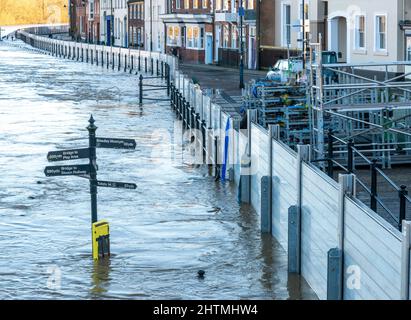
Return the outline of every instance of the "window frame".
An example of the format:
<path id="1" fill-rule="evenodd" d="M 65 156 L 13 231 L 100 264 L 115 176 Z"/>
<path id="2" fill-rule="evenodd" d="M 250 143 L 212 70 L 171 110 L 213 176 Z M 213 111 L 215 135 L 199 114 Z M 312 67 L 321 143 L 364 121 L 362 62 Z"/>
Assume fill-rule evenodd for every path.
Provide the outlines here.
<path id="1" fill-rule="evenodd" d="M 374 19 L 374 51 L 377 53 L 387 53 L 388 51 L 388 17 L 387 13 L 376 13 Z M 380 17 L 384 17 L 385 21 L 385 29 L 382 33 L 380 29 L 379 31 L 380 24 L 379 23 L 379 18 L 382 18 Z M 381 34 L 384 34 L 384 48 L 381 48 L 380 38 Z"/>

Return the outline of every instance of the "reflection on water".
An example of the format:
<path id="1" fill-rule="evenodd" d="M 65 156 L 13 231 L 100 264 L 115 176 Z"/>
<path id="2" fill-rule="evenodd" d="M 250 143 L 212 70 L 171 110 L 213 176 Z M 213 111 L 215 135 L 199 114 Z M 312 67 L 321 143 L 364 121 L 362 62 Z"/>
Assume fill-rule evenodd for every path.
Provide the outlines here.
<path id="1" fill-rule="evenodd" d="M 0 298 L 43 299 L 106 299 L 289 299 L 316 298 L 301 278 L 287 275 L 287 255 L 271 237 L 261 236 L 258 215 L 248 206 L 240 207 L 236 200 L 236 191 L 233 186 L 216 181 L 208 175 L 208 168 L 191 166 L 183 158 L 181 129 L 167 103 L 137 106 L 137 77 L 99 67 L 58 59 L 26 50 L 23 43 L 0 43 L 0 248 Z M 99 178 L 103 180 L 134 182 L 139 186 L 136 191 L 99 189 L 98 200 L 99 218 L 110 221 L 112 258 L 108 261 L 95 262 L 91 259 L 90 202 L 88 180 L 71 177 L 45 178 L 43 171 L 47 164 L 46 155 L 50 150 L 71 149 L 87 146 L 87 121 L 91 113 L 95 116 L 98 136 L 137 139 L 137 151 L 98 150 Z M 198 279 L 198 270 L 205 270 L 205 279 Z M 49 283 L 61 283 L 55 288 Z"/>

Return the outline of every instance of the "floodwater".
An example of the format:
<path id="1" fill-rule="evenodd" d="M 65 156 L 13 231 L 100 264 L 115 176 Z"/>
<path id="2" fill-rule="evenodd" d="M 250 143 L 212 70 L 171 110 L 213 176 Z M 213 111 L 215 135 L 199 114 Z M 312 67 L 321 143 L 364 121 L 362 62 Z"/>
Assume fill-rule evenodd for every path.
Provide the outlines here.
<path id="1" fill-rule="evenodd" d="M 251 208 L 238 206 L 235 187 L 214 181 L 205 168 L 190 165 L 185 159 L 182 147 L 182 134 L 167 102 L 137 106 L 137 77 L 99 67 L 56 58 L 31 51 L 25 44 L 0 41 L 0 299 L 312 299 L 316 298 L 304 280 L 287 274 L 286 254 L 271 237 L 262 237 L 259 230 L 259 217 Z M 99 179 L 137 183 L 138 190 L 99 189 L 98 200 L 99 219 L 107 219 L 110 224 L 112 257 L 108 260 L 96 263 L 91 259 L 90 200 L 88 180 L 76 177 L 45 178 L 43 170 L 48 164 L 46 157 L 48 151 L 86 147 L 88 143 L 86 127 L 91 113 L 95 117 L 98 137 L 136 138 L 138 148 L 134 151 L 98 149 Z M 206 271 L 204 279 L 197 278 L 199 269 Z M 166 98 L 161 91 L 150 95 Z M 71 163 L 85 163 L 80 159 Z"/>

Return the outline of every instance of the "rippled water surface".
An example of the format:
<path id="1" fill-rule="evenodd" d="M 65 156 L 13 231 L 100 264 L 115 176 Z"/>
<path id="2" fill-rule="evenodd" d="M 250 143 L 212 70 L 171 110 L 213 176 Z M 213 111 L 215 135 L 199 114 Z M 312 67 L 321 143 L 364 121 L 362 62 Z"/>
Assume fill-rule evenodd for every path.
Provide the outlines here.
<path id="1" fill-rule="evenodd" d="M 60 59 L 34 52 L 20 42 L 0 42 L 0 299 L 99 299 L 103 298 L 126 299 L 286 299 L 316 298 L 306 283 L 298 278 L 287 275 L 286 254 L 271 237 L 260 237 L 259 218 L 250 207 L 239 208 L 235 189 L 228 184 L 221 184 L 209 176 L 206 168 L 195 168 L 184 161 L 181 150 L 182 134 L 167 103 L 150 104 L 139 107 L 137 103 L 137 77 L 103 68 Z M 137 191 L 129 191 L 99 188 L 98 200 L 99 218 L 110 221 L 112 258 L 108 261 L 96 263 L 91 259 L 90 207 L 88 180 L 73 177 L 47 178 L 43 174 L 47 151 L 83 147 L 87 146 L 87 121 L 91 113 L 96 118 L 97 136 L 133 138 L 138 142 L 136 151 L 98 150 L 99 178 L 103 180 L 134 182 L 138 184 Z M 61 286 L 55 286 L 49 272 L 61 271 Z M 204 279 L 196 278 L 199 268 L 207 271 Z"/>

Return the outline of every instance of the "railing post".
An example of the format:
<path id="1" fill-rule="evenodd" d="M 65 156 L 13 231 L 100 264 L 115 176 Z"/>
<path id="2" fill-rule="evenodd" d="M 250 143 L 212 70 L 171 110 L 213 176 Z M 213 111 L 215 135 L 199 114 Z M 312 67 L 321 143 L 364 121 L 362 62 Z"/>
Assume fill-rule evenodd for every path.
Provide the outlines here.
<path id="1" fill-rule="evenodd" d="M 405 185 L 401 185 L 400 188 L 399 195 L 400 201 L 399 220 L 399 229 L 401 232 L 402 228 L 403 220 L 406 220 L 406 197 L 408 194 L 407 188 Z"/>
<path id="2" fill-rule="evenodd" d="M 331 128 L 328 132 L 328 176 L 332 178 L 333 178 L 333 169 L 334 163 L 333 165 L 334 151 L 334 141 L 333 132 Z"/>
<path id="3" fill-rule="evenodd" d="M 218 161 L 219 154 L 218 150 L 219 146 L 218 140 L 218 136 L 215 136 L 214 139 L 214 147 L 215 151 L 214 156 L 214 162 L 215 168 L 214 175 L 216 179 L 216 180 L 220 178 L 220 167 Z"/>
<path id="4" fill-rule="evenodd" d="M 167 70 L 167 94 L 169 97 L 170 93 L 170 86 L 171 80 L 170 75 L 169 68 L 167 68 L 168 72 Z"/>
<path id="5" fill-rule="evenodd" d="M 151 75 L 154 75 L 154 62 L 152 57 L 150 60 L 150 63 Z"/>
<path id="6" fill-rule="evenodd" d="M 142 71 L 141 70 L 141 57 L 139 54 L 138 59 L 138 72 Z"/>
<path id="7" fill-rule="evenodd" d="M 118 56 L 118 71 L 120 71 L 121 67 L 121 54 L 119 51 Z"/>
<path id="8" fill-rule="evenodd" d="M 139 79 L 139 104 L 142 105 L 143 101 L 143 75 L 140 74 Z"/>
<path id="9" fill-rule="evenodd" d="M 202 143 L 203 152 L 203 163 L 206 164 L 206 122 L 207 121 L 203 120 L 201 122 Z"/>
<path id="10" fill-rule="evenodd" d="M 148 70 L 147 69 L 147 57 L 145 57 L 145 72 L 146 74 Z"/>
<path id="11" fill-rule="evenodd" d="M 347 155 L 347 165 L 348 171 L 349 173 L 353 173 L 354 167 L 354 162 L 353 151 L 354 143 L 352 139 L 351 138 L 348 142 L 347 147 L 348 154 Z"/>
<path id="12" fill-rule="evenodd" d="M 156 75 L 159 76 L 159 61 L 157 58 L 156 63 Z"/>
<path id="13" fill-rule="evenodd" d="M 112 70 L 114 70 L 115 66 L 115 54 L 113 51 L 112 56 Z"/>
<path id="14" fill-rule="evenodd" d="M 127 54 L 125 54 L 124 57 L 125 57 L 124 64 L 124 72 L 128 71 L 127 70 Z"/>
<path id="15" fill-rule="evenodd" d="M 109 52 L 107 52 L 106 55 L 106 61 L 107 69 L 109 69 Z"/>
<path id="16" fill-rule="evenodd" d="M 373 211 L 377 212 L 377 191 L 378 193 L 377 186 L 377 160 L 375 159 L 373 159 L 371 165 L 370 164 L 371 174 L 371 195 L 370 206 Z"/>
<path id="17" fill-rule="evenodd" d="M 161 79 L 165 78 L 164 77 L 164 63 L 165 62 L 161 61 Z"/>
<path id="18" fill-rule="evenodd" d="M 135 56 L 131 55 L 131 62 L 130 75 L 133 71 L 134 67 L 134 57 Z"/>

